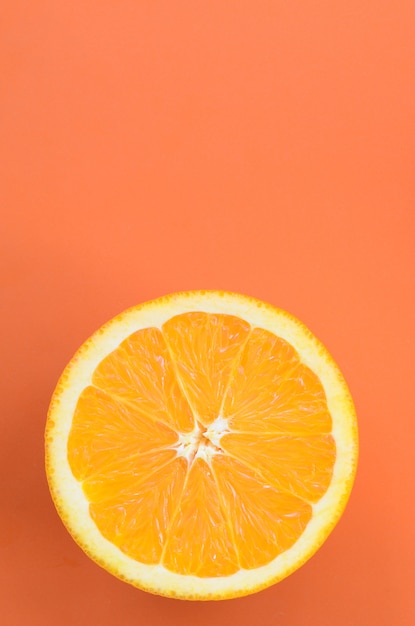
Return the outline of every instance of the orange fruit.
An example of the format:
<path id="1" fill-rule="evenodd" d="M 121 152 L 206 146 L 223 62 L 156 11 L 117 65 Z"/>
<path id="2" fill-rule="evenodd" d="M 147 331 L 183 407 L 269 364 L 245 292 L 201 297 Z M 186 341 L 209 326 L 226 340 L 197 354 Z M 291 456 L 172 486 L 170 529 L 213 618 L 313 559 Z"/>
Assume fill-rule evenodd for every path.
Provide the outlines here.
<path id="1" fill-rule="evenodd" d="M 116 576 L 146 591 L 184 599 L 221 599 L 247 595 L 279 581 L 302 565 L 323 543 L 342 514 L 352 487 L 357 461 L 358 439 L 355 413 L 351 397 L 341 373 L 326 349 L 302 323 L 286 312 L 249 297 L 224 292 L 204 291 L 174 294 L 129 309 L 102 327 L 81 347 L 62 374 L 52 398 L 46 428 L 46 471 L 52 496 L 62 520 L 75 540 L 92 559 Z"/>

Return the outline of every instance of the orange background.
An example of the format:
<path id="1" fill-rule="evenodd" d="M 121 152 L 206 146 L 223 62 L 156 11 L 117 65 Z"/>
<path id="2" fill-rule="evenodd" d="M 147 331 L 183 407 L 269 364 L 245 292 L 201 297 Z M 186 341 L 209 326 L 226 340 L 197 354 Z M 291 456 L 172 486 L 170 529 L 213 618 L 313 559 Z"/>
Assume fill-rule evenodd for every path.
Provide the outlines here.
<path id="1" fill-rule="evenodd" d="M 261 626 L 411 626 L 415 623 L 414 574 L 414 322 L 415 2 L 321 0 L 294 2 L 271 0 L 84 0 L 3 0 L 0 11 L 1 237 L 1 486 L 1 614 L 4 625 L 116 626 L 172 624 Z M 43 468 L 43 432 L 49 399 L 61 370 L 81 343 L 104 322 L 127 307 L 166 293 L 192 288 L 217 288 L 246 293 L 285 308 L 302 319 L 329 348 L 348 380 L 357 407 L 361 437 L 361 456 L 356 484 L 344 517 L 320 551 L 299 571 L 277 585 L 252 597 L 206 604 L 171 600 L 149 595 L 120 582 L 91 562 L 66 533 L 50 500 Z"/>

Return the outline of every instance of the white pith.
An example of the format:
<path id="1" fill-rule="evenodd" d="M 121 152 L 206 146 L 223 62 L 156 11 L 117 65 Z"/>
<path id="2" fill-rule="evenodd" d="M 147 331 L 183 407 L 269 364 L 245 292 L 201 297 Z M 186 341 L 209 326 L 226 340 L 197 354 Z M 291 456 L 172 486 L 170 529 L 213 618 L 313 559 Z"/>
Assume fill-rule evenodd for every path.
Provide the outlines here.
<path id="1" fill-rule="evenodd" d="M 197 423 L 194 429 L 191 433 L 178 433 L 178 442 L 171 447 L 176 450 L 178 456 L 184 457 L 191 464 L 196 458 L 203 458 L 208 464 L 213 456 L 221 453 L 221 448 L 220 441 L 222 436 L 230 431 L 228 427 L 228 419 L 218 416 L 207 428 Z"/>

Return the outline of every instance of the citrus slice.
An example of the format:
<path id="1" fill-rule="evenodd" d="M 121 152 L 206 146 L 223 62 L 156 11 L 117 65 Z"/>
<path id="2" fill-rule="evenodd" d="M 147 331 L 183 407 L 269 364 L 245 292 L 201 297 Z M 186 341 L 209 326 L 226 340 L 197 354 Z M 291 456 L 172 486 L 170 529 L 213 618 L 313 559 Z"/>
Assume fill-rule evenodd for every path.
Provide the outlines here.
<path id="1" fill-rule="evenodd" d="M 131 308 L 102 327 L 78 351 L 61 376 L 51 402 L 46 429 L 46 471 L 53 500 L 68 531 L 88 555 L 109 572 L 139 588 L 163 595 L 186 599 L 223 599 L 251 594 L 282 579 L 302 565 L 319 548 L 341 516 L 350 493 L 356 469 L 358 441 L 354 407 L 344 379 L 325 348 L 300 321 L 284 311 L 245 296 L 223 292 L 201 291 L 175 294 Z"/>

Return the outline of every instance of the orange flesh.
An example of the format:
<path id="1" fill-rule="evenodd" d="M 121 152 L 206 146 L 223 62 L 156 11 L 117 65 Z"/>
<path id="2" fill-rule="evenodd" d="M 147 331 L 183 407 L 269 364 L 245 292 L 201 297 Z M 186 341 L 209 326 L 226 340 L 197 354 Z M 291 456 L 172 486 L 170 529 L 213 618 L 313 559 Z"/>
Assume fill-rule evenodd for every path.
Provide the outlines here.
<path id="1" fill-rule="evenodd" d="M 312 504 L 320 499 L 330 484 L 336 452 L 331 432 L 331 420 L 322 386 L 315 374 L 300 361 L 296 352 L 287 342 L 234 316 L 196 312 L 179 315 L 165 323 L 162 329 L 150 328 L 133 333 L 95 369 L 91 385 L 80 395 L 68 442 L 68 456 L 71 469 L 90 503 L 90 514 L 102 534 L 130 557 L 147 564 L 161 564 L 176 573 L 210 577 L 230 575 L 242 568 L 253 569 L 269 562 L 296 542 L 312 516 Z M 206 432 L 218 417 L 224 418 L 226 426 L 219 440 L 209 441 Z M 182 441 L 193 441 L 190 454 L 183 454 Z"/>

